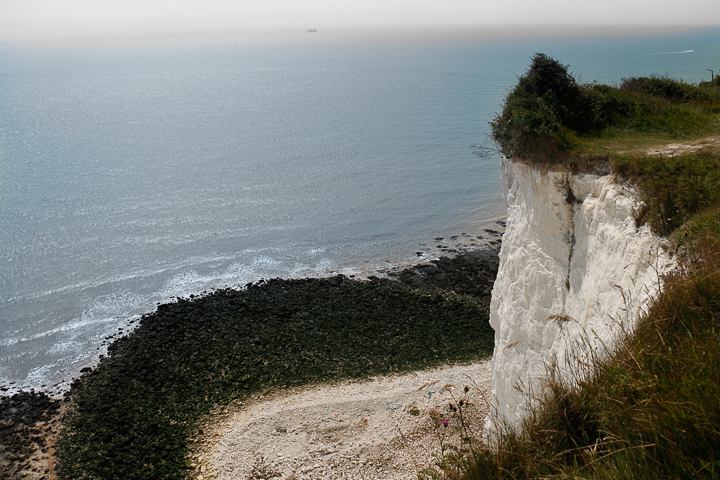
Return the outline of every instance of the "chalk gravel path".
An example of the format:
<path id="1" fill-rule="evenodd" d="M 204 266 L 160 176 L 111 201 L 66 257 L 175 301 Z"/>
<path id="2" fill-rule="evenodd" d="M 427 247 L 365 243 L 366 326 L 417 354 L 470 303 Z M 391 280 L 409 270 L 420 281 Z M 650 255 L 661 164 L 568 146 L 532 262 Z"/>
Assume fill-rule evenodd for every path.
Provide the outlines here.
<path id="1" fill-rule="evenodd" d="M 212 417 L 203 429 L 203 437 L 196 439 L 191 458 L 195 478 L 223 480 L 236 479 L 324 480 L 345 479 L 369 480 L 390 479 L 417 479 L 418 472 L 437 464 L 441 454 L 441 445 L 459 445 L 462 437 L 480 438 L 484 419 L 489 410 L 491 372 L 489 361 L 354 382 L 309 387 L 254 397 Z"/>

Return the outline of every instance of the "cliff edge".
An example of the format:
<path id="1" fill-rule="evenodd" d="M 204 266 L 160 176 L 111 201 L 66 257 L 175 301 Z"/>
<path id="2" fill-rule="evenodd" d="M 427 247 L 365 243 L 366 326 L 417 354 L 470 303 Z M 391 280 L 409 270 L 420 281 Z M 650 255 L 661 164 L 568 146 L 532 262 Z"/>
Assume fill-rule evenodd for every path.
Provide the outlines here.
<path id="1" fill-rule="evenodd" d="M 506 185 L 507 225 L 499 260 L 499 272 L 492 294 L 490 322 L 495 330 L 493 372 L 495 416 L 485 426 L 495 447 L 473 455 L 463 478 L 700 478 L 717 479 L 720 474 L 719 356 L 720 272 L 720 150 L 715 142 L 720 121 L 720 90 L 705 84 L 695 85 L 661 76 L 624 78 L 618 86 L 578 83 L 563 65 L 543 54 L 536 54 L 527 73 L 506 97 L 502 111 L 491 124 L 497 149 L 478 150 L 478 154 L 502 153 Z M 672 259 L 664 247 L 678 253 Z"/>

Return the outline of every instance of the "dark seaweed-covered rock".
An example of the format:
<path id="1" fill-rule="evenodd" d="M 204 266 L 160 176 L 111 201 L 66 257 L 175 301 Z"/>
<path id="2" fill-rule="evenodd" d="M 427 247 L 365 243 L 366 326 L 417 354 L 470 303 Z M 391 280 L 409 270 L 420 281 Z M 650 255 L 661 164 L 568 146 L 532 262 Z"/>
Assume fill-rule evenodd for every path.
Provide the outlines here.
<path id="1" fill-rule="evenodd" d="M 390 272 L 389 276 L 413 288 L 433 288 L 466 296 L 484 303 L 489 303 L 491 293 L 497 273 L 499 260 L 498 255 L 499 248 L 493 247 L 480 250 L 474 250 L 451 257 L 444 256 L 430 262 L 407 268 L 399 272 Z"/>
<path id="2" fill-rule="evenodd" d="M 72 402 L 66 415 L 65 427 L 58 440 L 58 476 L 62 479 L 179 479 L 186 477 L 185 453 L 188 441 L 195 432 L 197 419 L 217 406 L 267 388 L 294 386 L 343 378 L 356 378 L 432 367 L 445 363 L 477 360 L 492 355 L 494 333 L 488 323 L 489 309 L 480 303 L 447 292 L 414 290 L 389 280 L 357 281 L 339 276 L 327 279 L 271 280 L 248 285 L 241 290 L 225 289 L 159 306 L 156 312 L 144 316 L 135 331 L 111 344 L 109 355 L 72 385 Z"/>

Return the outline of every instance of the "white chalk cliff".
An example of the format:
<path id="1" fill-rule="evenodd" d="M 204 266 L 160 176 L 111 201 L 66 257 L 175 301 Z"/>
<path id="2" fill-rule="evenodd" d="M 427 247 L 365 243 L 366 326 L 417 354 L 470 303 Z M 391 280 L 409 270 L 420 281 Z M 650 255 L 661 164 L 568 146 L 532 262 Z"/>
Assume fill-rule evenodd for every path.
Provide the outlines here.
<path id="1" fill-rule="evenodd" d="M 673 260 L 661 247 L 662 239 L 652 234 L 647 224 L 637 228 L 634 213 L 639 204 L 632 189 L 613 182 L 610 176 L 573 174 L 565 172 L 541 172 L 522 162 L 505 160 L 502 164 L 507 206 L 507 225 L 500 254 L 499 270 L 492 294 L 490 323 L 496 331 L 493 364 L 494 403 L 498 413 L 512 424 L 517 424 L 529 406 L 528 396 L 520 391 L 537 391 L 548 372 L 548 365 L 557 365 L 561 374 L 570 366 L 583 362 L 589 352 L 601 354 L 611 349 L 621 335 L 632 329 L 640 313 L 659 288 L 659 275 L 673 267 Z"/>

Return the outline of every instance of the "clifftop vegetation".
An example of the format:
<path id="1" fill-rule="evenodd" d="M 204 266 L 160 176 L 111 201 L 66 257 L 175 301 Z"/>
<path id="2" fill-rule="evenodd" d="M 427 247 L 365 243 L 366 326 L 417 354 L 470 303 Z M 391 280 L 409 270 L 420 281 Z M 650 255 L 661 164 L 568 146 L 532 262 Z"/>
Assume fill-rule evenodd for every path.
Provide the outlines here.
<path id="1" fill-rule="evenodd" d="M 657 76 L 623 79 L 619 86 L 579 83 L 568 71 L 566 66 L 539 52 L 533 59 L 530 67 L 506 98 L 501 112 L 491 123 L 493 138 L 504 156 L 536 162 L 556 162 L 579 157 L 608 157 L 607 147 L 620 143 L 628 143 L 634 147 L 644 147 L 717 133 L 720 122 L 720 88 L 713 88 L 710 84 L 694 85 L 670 78 Z"/>

